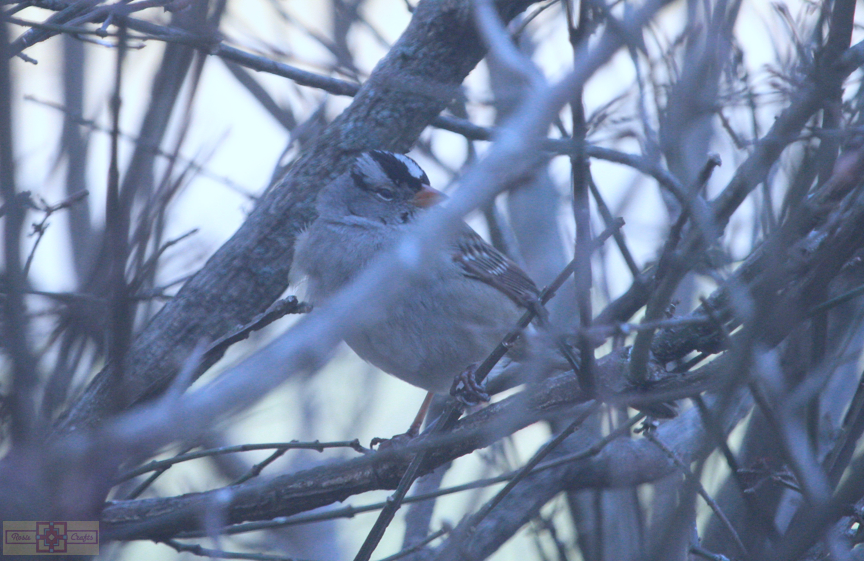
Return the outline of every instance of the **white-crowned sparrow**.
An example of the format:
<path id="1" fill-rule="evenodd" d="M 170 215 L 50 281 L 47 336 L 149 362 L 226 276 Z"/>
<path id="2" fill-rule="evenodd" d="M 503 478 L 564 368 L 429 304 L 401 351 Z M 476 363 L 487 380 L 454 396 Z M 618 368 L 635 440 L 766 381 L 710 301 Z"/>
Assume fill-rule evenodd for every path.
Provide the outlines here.
<path id="1" fill-rule="evenodd" d="M 455 377 L 488 355 L 514 325 L 526 307 L 537 301 L 538 289 L 529 277 L 513 262 L 487 243 L 464 222 L 456 239 L 425 266 L 426 274 L 412 285 L 408 292 L 361 332 L 348 337 L 346 342 L 359 356 L 386 372 L 421 388 L 437 393 L 448 393 Z M 297 240 L 292 276 L 302 274 L 308 277 L 308 298 L 313 304 L 326 299 L 349 282 L 379 253 L 393 247 L 418 214 L 441 199 L 441 193 L 430 187 L 426 174 L 413 160 L 404 155 L 380 151 L 370 151 L 360 155 L 348 170 L 320 191 L 317 206 L 319 216 Z"/>

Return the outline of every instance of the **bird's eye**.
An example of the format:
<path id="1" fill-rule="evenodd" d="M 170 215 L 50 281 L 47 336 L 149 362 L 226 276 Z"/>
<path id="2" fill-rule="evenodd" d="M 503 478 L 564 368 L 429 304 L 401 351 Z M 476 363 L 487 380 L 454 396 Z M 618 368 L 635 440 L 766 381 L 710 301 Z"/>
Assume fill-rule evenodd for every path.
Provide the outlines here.
<path id="1" fill-rule="evenodd" d="M 394 191 L 388 188 L 382 188 L 378 188 L 375 192 L 376 196 L 382 200 L 387 201 L 392 201 L 395 196 Z"/>

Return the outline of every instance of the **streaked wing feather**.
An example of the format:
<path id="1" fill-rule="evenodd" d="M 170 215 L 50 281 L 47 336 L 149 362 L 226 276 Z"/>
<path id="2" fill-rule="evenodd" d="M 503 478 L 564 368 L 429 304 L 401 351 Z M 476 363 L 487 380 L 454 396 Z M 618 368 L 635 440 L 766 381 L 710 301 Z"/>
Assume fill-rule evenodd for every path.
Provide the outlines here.
<path id="1" fill-rule="evenodd" d="M 514 263 L 508 258 L 486 242 L 475 232 L 466 227 L 465 234 L 458 239 L 455 248 L 453 259 L 462 266 L 463 270 L 466 275 L 479 280 L 499 290 L 520 305 L 528 307 L 537 300 L 539 290 L 531 279 Z"/>

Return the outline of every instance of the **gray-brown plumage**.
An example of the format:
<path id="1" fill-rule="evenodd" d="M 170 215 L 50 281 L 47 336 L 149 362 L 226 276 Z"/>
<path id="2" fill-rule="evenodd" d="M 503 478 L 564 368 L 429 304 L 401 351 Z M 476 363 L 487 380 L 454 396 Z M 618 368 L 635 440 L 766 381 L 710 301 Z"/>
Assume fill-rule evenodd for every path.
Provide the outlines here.
<path id="1" fill-rule="evenodd" d="M 455 241 L 425 264 L 426 275 L 414 282 L 408 292 L 361 332 L 351 336 L 345 341 L 362 358 L 385 371 L 414 385 L 438 393 L 448 393 L 455 376 L 486 357 L 514 325 L 531 301 L 536 301 L 538 290 L 531 280 L 517 265 L 484 241 L 464 224 Z M 308 277 L 308 298 L 314 303 L 324 300 L 349 283 L 375 256 L 393 247 L 420 212 L 438 199 L 425 174 L 415 162 L 403 155 L 375 151 L 362 154 L 347 172 L 323 189 L 318 202 L 319 218 L 298 239 L 295 256 L 295 271 Z"/>

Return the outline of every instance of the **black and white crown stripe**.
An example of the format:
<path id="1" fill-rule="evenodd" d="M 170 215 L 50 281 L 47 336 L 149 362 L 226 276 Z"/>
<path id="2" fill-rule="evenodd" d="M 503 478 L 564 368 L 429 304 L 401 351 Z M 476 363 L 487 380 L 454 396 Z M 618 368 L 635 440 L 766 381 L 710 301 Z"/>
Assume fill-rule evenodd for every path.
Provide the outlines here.
<path id="1" fill-rule="evenodd" d="M 460 265 L 465 275 L 479 280 L 499 290 L 520 305 L 528 307 L 536 304 L 539 291 L 533 281 L 512 261 L 486 242 L 472 230 L 467 227 L 463 235 L 459 237 L 453 252 L 453 260 Z M 404 155 L 384 151 L 374 150 L 362 154 L 357 160 L 352 171 L 353 178 L 364 188 L 371 189 L 386 183 L 405 186 L 416 192 L 429 184 L 429 178 L 415 161 Z"/>
<path id="2" fill-rule="evenodd" d="M 392 183 L 396 185 L 403 185 L 417 191 L 430 184 L 428 177 L 419 165 L 409 157 L 399 154 L 377 150 L 373 150 L 362 154 L 358 157 L 352 170 L 352 176 L 364 186 L 372 187 L 385 183 Z"/>
<path id="3" fill-rule="evenodd" d="M 394 158 L 403 164 L 411 176 L 425 184 L 429 184 L 429 180 L 423 169 L 411 158 L 402 154 L 377 151 L 373 151 L 373 155 L 384 165 L 385 164 L 381 160 L 386 160 L 390 158 Z"/>

